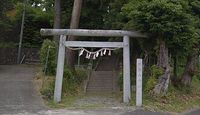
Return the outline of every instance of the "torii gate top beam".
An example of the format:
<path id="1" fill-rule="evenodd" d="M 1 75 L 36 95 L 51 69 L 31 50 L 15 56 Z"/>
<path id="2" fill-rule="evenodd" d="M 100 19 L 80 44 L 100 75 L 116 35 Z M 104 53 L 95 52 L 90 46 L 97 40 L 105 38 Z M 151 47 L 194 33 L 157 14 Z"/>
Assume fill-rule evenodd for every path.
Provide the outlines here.
<path id="1" fill-rule="evenodd" d="M 131 98 L 130 77 L 130 50 L 129 37 L 146 37 L 146 36 L 139 33 L 140 32 L 133 31 L 113 30 L 97 30 L 77 29 L 41 29 L 41 34 L 44 35 L 60 35 L 59 51 L 58 55 L 58 59 L 56 76 L 56 80 L 54 94 L 54 101 L 56 102 L 60 102 L 61 100 L 62 85 L 63 75 L 64 66 L 65 50 L 65 46 L 69 46 L 74 47 L 72 46 L 78 47 L 82 46 L 87 47 L 123 47 L 123 92 L 123 100 L 125 103 L 129 102 Z M 98 42 L 78 41 L 66 41 L 66 37 L 67 35 L 76 36 L 92 36 L 111 37 L 123 37 L 123 42 L 112 42 L 114 43 L 108 42 Z"/>
<path id="2" fill-rule="evenodd" d="M 65 35 L 80 36 L 94 36 L 109 37 L 121 37 L 125 36 L 136 37 L 148 37 L 136 31 L 132 31 L 116 30 L 96 30 L 80 29 L 41 29 L 40 33 L 42 34 L 40 35 L 48 35 L 46 36 L 55 35 Z"/>

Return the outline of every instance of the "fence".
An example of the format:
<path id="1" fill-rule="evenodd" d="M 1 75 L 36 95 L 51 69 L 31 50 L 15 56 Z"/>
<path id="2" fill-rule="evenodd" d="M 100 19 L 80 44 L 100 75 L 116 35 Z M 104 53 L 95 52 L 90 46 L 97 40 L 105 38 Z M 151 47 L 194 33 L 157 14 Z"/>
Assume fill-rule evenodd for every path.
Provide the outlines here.
<path id="1" fill-rule="evenodd" d="M 18 49 L 16 48 L 0 48 L 0 65 L 13 64 L 17 64 L 17 57 Z M 39 49 L 37 48 L 22 48 L 21 60 L 23 57 L 24 56 L 25 56 L 25 60 L 33 61 L 38 60 L 39 60 Z"/>

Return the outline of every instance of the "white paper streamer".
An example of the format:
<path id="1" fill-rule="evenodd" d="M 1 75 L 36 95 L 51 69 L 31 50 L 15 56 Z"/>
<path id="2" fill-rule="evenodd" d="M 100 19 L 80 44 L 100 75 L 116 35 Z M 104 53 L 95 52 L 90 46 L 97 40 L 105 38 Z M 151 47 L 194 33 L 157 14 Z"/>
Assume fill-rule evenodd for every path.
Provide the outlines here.
<path id="1" fill-rule="evenodd" d="M 100 56 L 99 55 L 99 51 L 97 52 L 96 53 L 96 57 Z"/>
<path id="2" fill-rule="evenodd" d="M 81 56 L 85 53 L 83 52 L 86 52 L 86 57 L 84 58 L 91 59 L 96 59 L 97 57 L 106 55 L 106 54 L 108 50 L 108 55 L 111 56 L 112 55 L 112 51 L 115 50 L 120 49 L 118 48 L 113 48 L 115 49 L 107 48 L 103 48 L 98 50 L 94 52 L 92 52 L 84 48 L 75 48 L 67 47 L 68 49 L 75 50 L 79 50 L 79 56 Z"/>
<path id="3" fill-rule="evenodd" d="M 101 51 L 101 56 L 103 56 L 103 51 Z"/>
<path id="4" fill-rule="evenodd" d="M 107 49 L 104 49 L 103 55 L 104 54 L 105 56 Z"/>
<path id="5" fill-rule="evenodd" d="M 93 59 L 95 60 L 96 59 L 96 55 L 93 55 Z"/>
<path id="6" fill-rule="evenodd" d="M 87 53 L 86 56 L 87 59 L 89 59 L 89 53 Z"/>
<path id="7" fill-rule="evenodd" d="M 79 51 L 79 56 L 83 55 L 84 49 L 81 49 L 80 53 Z"/>
<path id="8" fill-rule="evenodd" d="M 108 55 L 111 56 L 111 51 L 110 49 Z"/>
<path id="9" fill-rule="evenodd" d="M 89 60 L 91 56 L 91 52 L 89 52 L 88 58 Z"/>

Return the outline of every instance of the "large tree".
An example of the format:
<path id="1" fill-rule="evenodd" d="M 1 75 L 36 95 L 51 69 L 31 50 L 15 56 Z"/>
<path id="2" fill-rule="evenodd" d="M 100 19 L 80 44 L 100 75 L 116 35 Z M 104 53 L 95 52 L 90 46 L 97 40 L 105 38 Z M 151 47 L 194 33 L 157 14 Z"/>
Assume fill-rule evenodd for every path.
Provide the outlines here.
<path id="1" fill-rule="evenodd" d="M 79 25 L 80 18 L 82 5 L 83 0 L 74 0 L 74 4 L 72 12 L 70 27 L 70 29 L 78 29 Z M 71 50 L 67 49 L 67 58 L 66 56 L 67 60 L 67 64 L 69 67 L 69 68 L 73 69 L 75 64 L 75 52 L 74 52 Z M 68 40 L 71 41 L 77 40 L 76 39 L 76 37 L 74 36 L 68 36 Z"/>
<path id="2" fill-rule="evenodd" d="M 197 59 L 199 54 L 200 48 L 199 46 L 200 42 L 200 1 L 198 0 L 187 0 L 189 1 L 185 3 L 188 4 L 185 6 L 189 6 L 186 11 L 187 11 L 187 13 L 191 14 L 191 17 L 189 17 L 193 20 L 192 25 L 191 24 L 189 31 L 188 29 L 188 34 L 187 34 L 183 36 L 188 36 L 188 38 L 193 38 L 194 42 L 195 41 L 193 45 L 192 43 L 192 48 L 190 48 L 190 52 L 188 52 L 187 59 L 184 72 L 181 77 L 181 83 L 186 86 L 190 86 L 192 81 L 192 77 L 196 74 L 197 70 L 197 63 L 198 63 Z M 191 40 L 190 42 L 192 42 Z"/>
<path id="3" fill-rule="evenodd" d="M 55 0 L 54 7 L 54 29 L 60 29 L 61 27 L 61 0 Z M 54 42 L 55 40 L 58 44 L 59 38 L 59 36 L 54 36 Z"/>
<path id="4" fill-rule="evenodd" d="M 159 77 L 159 81 L 158 82 L 153 90 L 154 94 L 165 94 L 168 88 L 169 83 L 170 79 L 170 75 L 171 71 L 169 61 L 169 47 L 173 47 L 172 43 L 176 45 L 177 44 L 187 41 L 184 37 L 180 37 L 180 33 L 188 32 L 187 31 L 190 26 L 192 21 L 191 19 L 191 15 L 186 13 L 185 9 L 185 5 L 182 1 L 162 0 L 130 0 L 130 2 L 124 6 L 123 10 L 123 14 L 124 13 L 128 16 L 129 20 L 126 26 L 128 28 L 132 29 L 136 29 L 147 32 L 151 34 L 155 37 L 155 43 L 156 41 L 158 46 L 157 53 L 157 66 L 158 66 L 163 70 L 163 74 Z M 187 43 L 190 44 L 194 44 L 191 42 Z M 186 39 L 190 40 L 190 37 Z"/>

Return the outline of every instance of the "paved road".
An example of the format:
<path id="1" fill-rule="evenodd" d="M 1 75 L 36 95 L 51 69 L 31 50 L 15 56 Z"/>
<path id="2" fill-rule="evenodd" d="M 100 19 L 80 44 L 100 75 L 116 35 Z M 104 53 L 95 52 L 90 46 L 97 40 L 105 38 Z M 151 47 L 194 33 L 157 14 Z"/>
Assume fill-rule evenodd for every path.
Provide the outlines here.
<path id="1" fill-rule="evenodd" d="M 40 97 L 38 96 L 33 84 L 33 77 L 35 73 L 35 69 L 33 67 L 29 66 L 21 65 L 22 66 L 16 65 L 0 65 L 0 115 L 169 115 L 165 113 L 152 112 L 141 110 L 134 110 L 134 108 L 130 109 L 118 109 L 120 108 L 108 109 L 90 110 L 64 109 L 56 110 L 48 109 L 44 106 Z M 184 115 L 200 115 L 200 109 L 189 113 L 185 113 Z"/>
<path id="2" fill-rule="evenodd" d="M 32 81 L 33 81 L 33 77 L 35 73 L 35 69 L 32 67 L 23 65 L 19 66 L 13 65 L 12 66 L 8 65 L 0 65 L 0 115 L 5 114 L 12 114 L 21 113 L 25 111 L 28 112 L 35 113 L 41 110 L 45 109 L 45 108 L 42 103 L 41 99 L 37 94 Z"/>
<path id="3" fill-rule="evenodd" d="M 200 109 L 196 109 L 198 110 L 195 110 L 181 114 L 184 115 L 200 115 Z"/>

